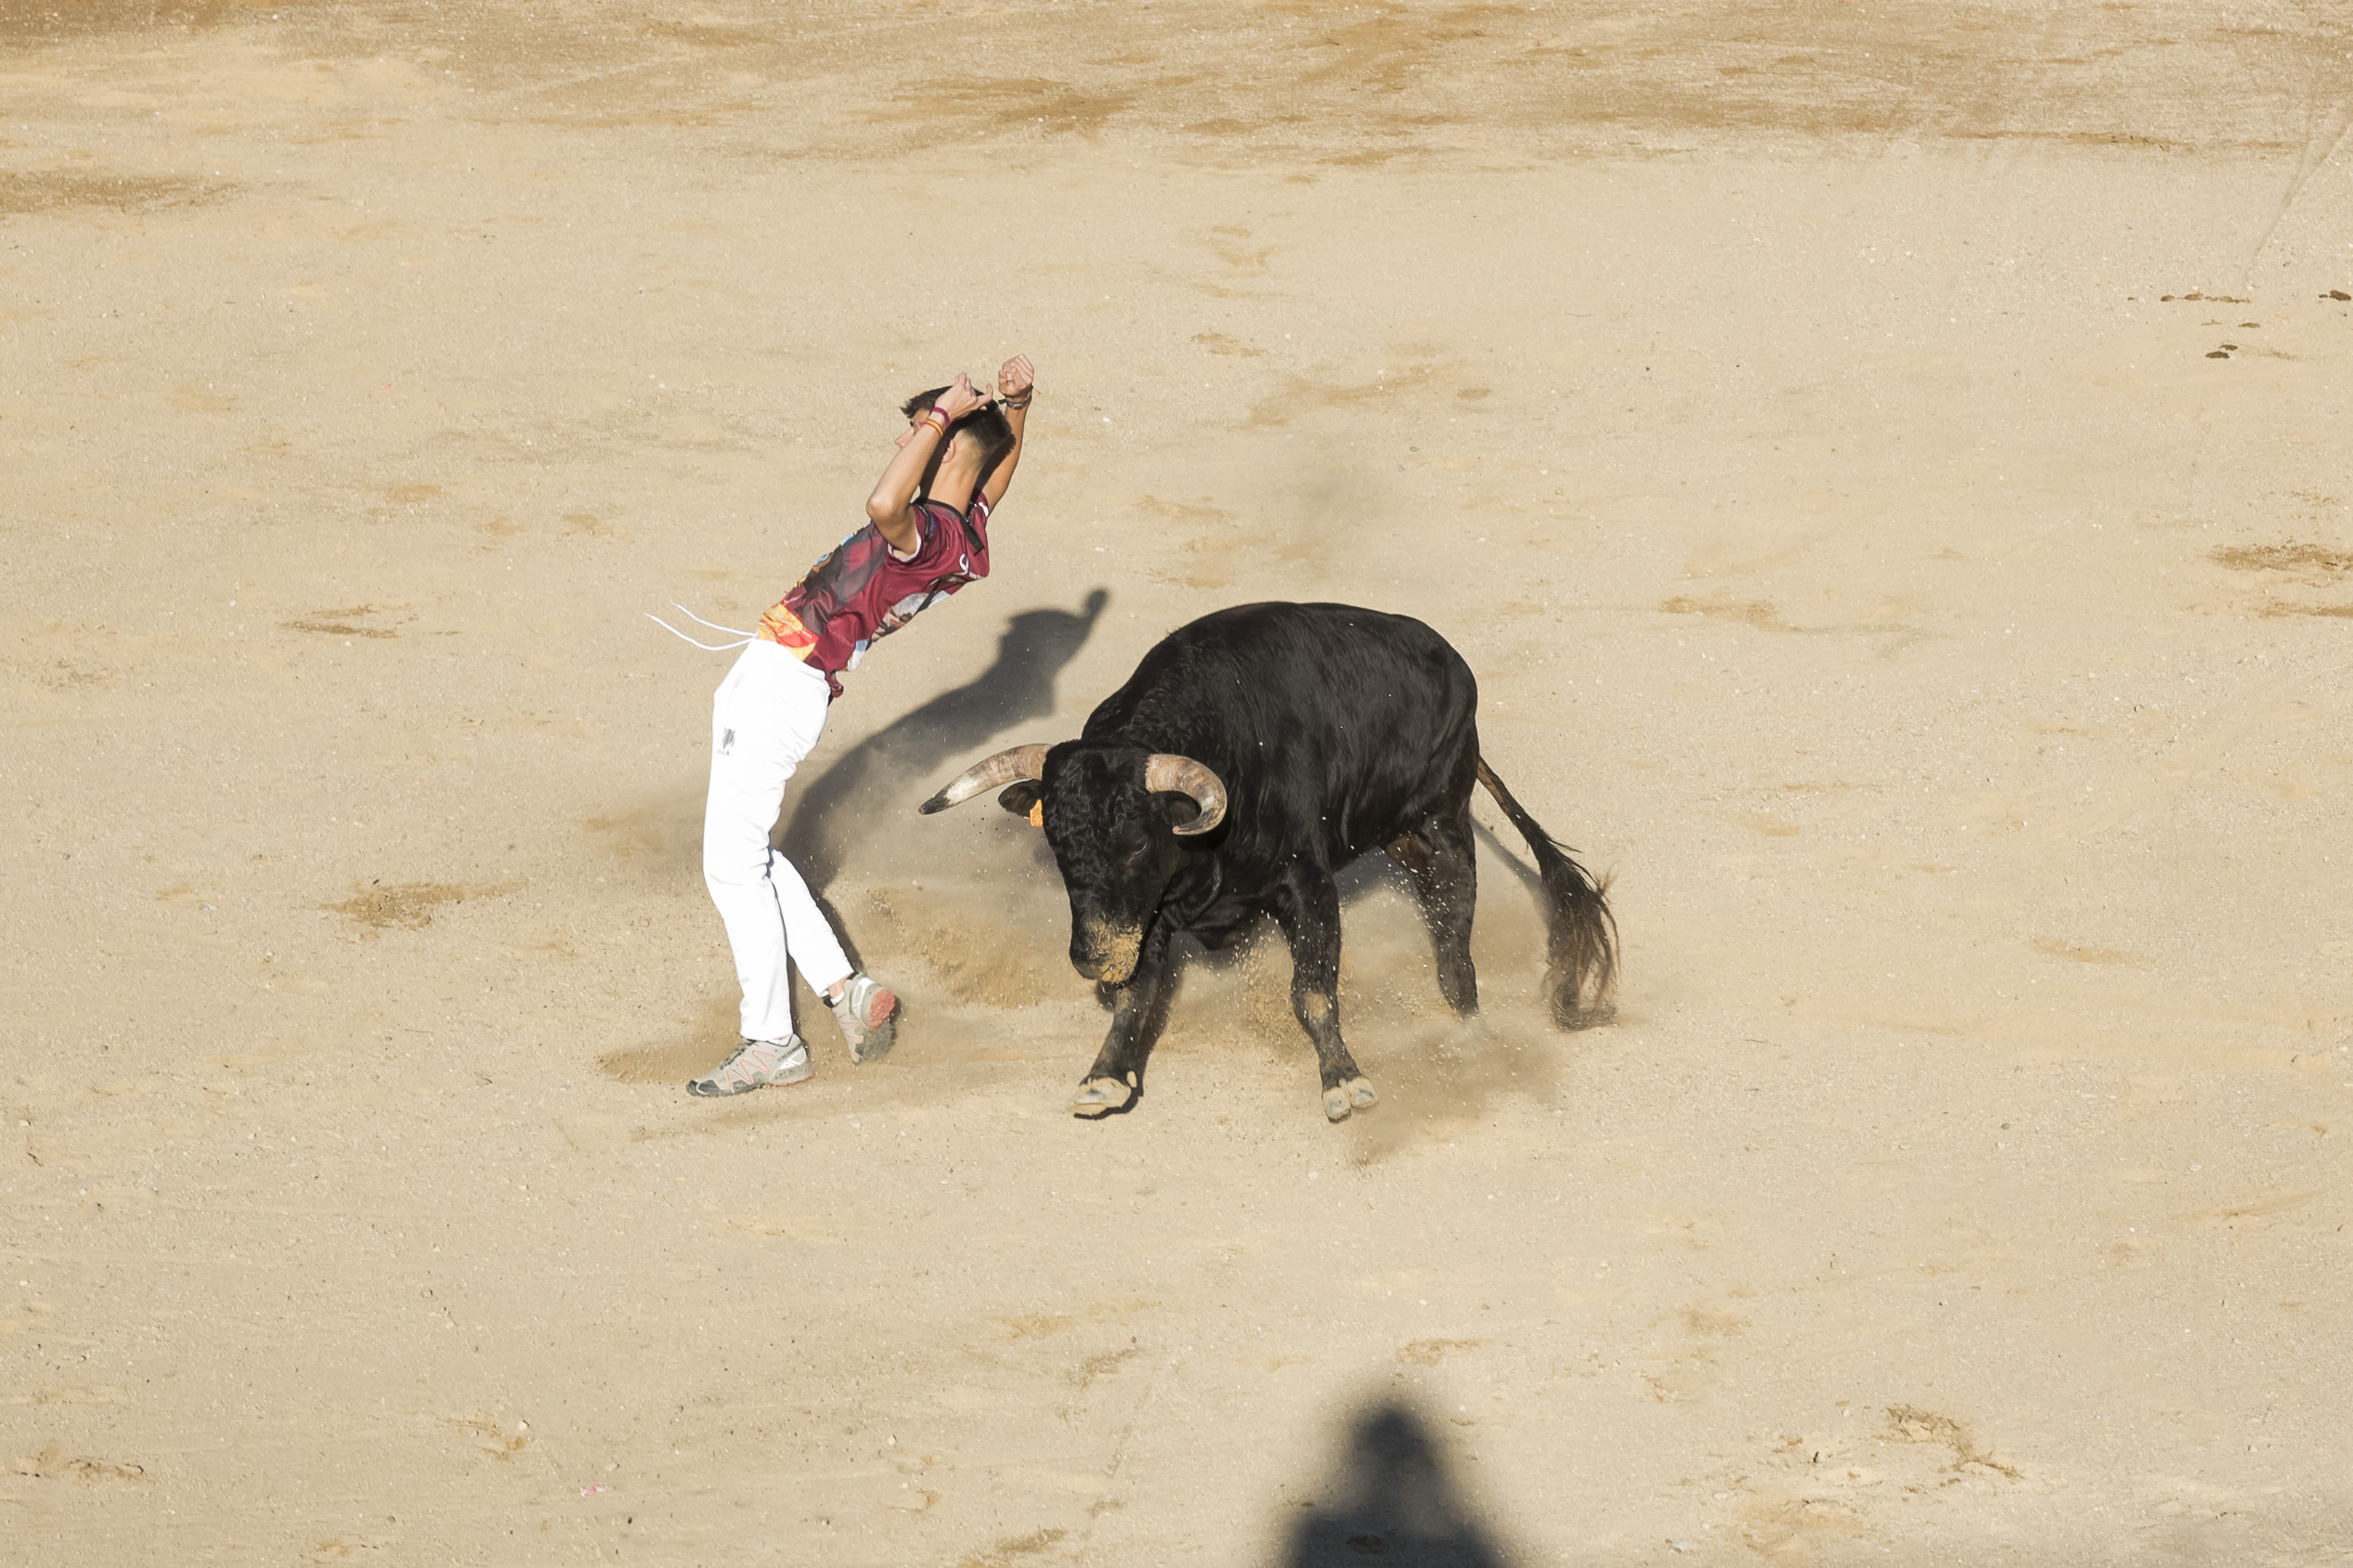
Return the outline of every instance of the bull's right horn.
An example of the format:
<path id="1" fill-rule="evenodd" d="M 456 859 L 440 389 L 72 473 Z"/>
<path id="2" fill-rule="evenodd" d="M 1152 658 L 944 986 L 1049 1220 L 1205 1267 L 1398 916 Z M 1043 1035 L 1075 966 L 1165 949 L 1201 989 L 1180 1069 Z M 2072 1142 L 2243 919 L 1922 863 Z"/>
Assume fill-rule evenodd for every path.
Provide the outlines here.
<path id="1" fill-rule="evenodd" d="M 987 791 L 1019 781 L 1040 781 L 1048 745 L 1043 744 L 1031 744 L 1002 751 L 968 769 L 918 808 L 921 814 L 932 814 L 959 804 Z"/>

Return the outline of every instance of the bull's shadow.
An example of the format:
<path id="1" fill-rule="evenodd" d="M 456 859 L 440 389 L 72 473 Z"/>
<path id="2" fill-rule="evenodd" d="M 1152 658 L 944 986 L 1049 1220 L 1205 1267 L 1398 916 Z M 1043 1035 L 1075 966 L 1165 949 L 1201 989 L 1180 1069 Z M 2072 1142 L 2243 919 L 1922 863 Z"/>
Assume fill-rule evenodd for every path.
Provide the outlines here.
<path id="1" fill-rule="evenodd" d="M 1338 1505 L 1320 1507 L 1293 1526 L 1281 1568 L 1361 1568 L 1373 1562 L 1390 1568 L 1506 1568 L 1511 1559 L 1472 1511 L 1453 1480 L 1440 1444 L 1419 1414 L 1407 1404 L 1389 1400 L 1365 1410 L 1352 1422 L 1347 1447 L 1334 1478 L 1346 1491 Z"/>
<path id="2" fill-rule="evenodd" d="M 1080 613 L 1043 608 L 1010 616 L 992 665 L 970 681 L 934 698 L 852 746 L 813 781 L 788 793 L 795 803 L 783 827 L 778 846 L 814 890 L 822 893 L 838 875 L 851 850 L 892 815 L 909 780 L 925 781 L 943 761 L 969 751 L 1008 726 L 1051 715 L 1057 677 L 1086 641 L 1111 596 L 1099 587 L 1089 593 Z"/>

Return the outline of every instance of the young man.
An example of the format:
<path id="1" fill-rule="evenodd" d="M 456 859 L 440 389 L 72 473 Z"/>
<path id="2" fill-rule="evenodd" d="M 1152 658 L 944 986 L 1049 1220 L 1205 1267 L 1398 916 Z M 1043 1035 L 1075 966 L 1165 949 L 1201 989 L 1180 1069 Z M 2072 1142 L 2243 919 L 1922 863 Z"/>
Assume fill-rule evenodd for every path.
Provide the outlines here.
<path id="1" fill-rule="evenodd" d="M 938 599 L 989 573 L 988 524 L 1018 465 L 1034 372 L 1025 356 L 1001 367 L 995 405 L 960 375 L 949 385 L 916 395 L 902 408 L 910 422 L 866 504 L 868 523 L 816 563 L 799 585 L 769 610 L 715 696 L 703 860 L 707 885 L 725 927 L 742 989 L 741 1043 L 715 1070 L 687 1085 L 697 1095 L 726 1095 L 807 1080 L 813 1072 L 807 1046 L 792 1028 L 787 957 L 826 999 L 855 1063 L 876 1060 L 893 1043 L 894 994 L 852 966 L 800 875 L 769 843 L 786 783 L 818 741 L 841 672 L 856 667 L 873 641 L 899 628 Z"/>

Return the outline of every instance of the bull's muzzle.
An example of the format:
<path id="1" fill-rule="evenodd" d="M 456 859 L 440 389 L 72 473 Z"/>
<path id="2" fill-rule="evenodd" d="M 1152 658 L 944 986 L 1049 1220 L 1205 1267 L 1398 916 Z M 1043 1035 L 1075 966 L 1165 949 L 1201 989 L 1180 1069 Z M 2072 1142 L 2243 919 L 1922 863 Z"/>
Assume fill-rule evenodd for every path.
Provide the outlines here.
<path id="1" fill-rule="evenodd" d="M 1075 970 L 1083 977 L 1105 985 L 1124 985 L 1133 977 L 1139 958 L 1143 934 L 1141 926 L 1122 926 L 1093 919 L 1075 922 L 1069 955 Z"/>

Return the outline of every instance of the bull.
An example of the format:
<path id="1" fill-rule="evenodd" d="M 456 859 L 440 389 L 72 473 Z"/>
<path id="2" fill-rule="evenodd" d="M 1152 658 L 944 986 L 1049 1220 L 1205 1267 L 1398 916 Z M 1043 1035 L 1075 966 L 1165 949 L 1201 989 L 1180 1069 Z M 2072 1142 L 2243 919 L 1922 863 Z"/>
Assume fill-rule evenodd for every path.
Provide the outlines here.
<path id="1" fill-rule="evenodd" d="M 1140 1092 L 1156 1003 L 1171 968 L 1170 940 L 1183 931 L 1213 950 L 1228 945 L 1264 914 L 1274 918 L 1293 951 L 1293 1008 L 1318 1052 L 1324 1113 L 1335 1123 L 1379 1099 L 1345 1044 L 1339 1017 L 1340 869 L 1379 849 L 1405 871 L 1435 944 L 1438 990 L 1458 1016 L 1474 1015 L 1479 1000 L 1470 942 L 1477 884 L 1470 797 L 1482 784 L 1529 846 L 1543 887 L 1549 937 L 1545 993 L 1554 1023 L 1575 1029 L 1605 1018 L 1618 965 L 1615 922 L 1597 881 L 1519 804 L 1480 753 L 1474 674 L 1446 640 L 1417 619 L 1340 604 L 1269 603 L 1224 609 L 1180 628 L 1150 651 L 1124 684 L 1093 710 L 1077 740 L 1014 746 L 970 767 L 918 808 L 930 815 L 997 788 L 1001 806 L 1043 826 L 1071 901 L 1070 962 L 1109 1002 L 1113 1020 L 1072 1106 L 1083 1117 L 1125 1110 Z"/>

